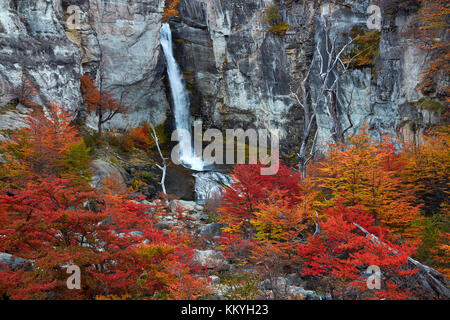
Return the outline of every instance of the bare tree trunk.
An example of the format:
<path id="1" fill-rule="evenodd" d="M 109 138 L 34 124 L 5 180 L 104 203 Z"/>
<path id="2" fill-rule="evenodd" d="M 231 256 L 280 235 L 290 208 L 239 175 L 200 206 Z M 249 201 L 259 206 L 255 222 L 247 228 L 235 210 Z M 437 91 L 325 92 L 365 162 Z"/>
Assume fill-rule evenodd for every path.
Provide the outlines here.
<path id="1" fill-rule="evenodd" d="M 167 169 L 167 165 L 166 158 L 165 159 L 160 148 L 159 141 L 156 131 L 154 128 L 153 124 L 151 127 L 152 129 L 152 136 L 154 140 L 158 150 L 160 156 L 162 160 L 162 165 L 155 164 L 162 172 L 161 183 L 162 190 L 164 194 L 167 194 L 165 184 L 166 173 Z"/>
<path id="2" fill-rule="evenodd" d="M 349 111 L 349 107 L 352 99 L 349 101 L 348 105 L 344 107 L 350 126 L 344 129 L 338 106 L 338 88 L 339 80 L 347 71 L 351 62 L 356 56 L 354 57 L 346 64 L 342 61 L 341 56 L 356 38 L 350 40 L 344 44 L 342 48 L 338 51 L 337 44 L 337 35 L 331 40 L 329 24 L 327 20 L 323 18 L 324 31 L 325 35 L 324 39 L 324 43 L 318 43 L 316 47 L 316 58 L 313 59 L 306 75 L 294 92 L 291 87 L 291 95 L 302 108 L 305 120 L 302 139 L 299 151 L 297 155 L 299 159 L 299 170 L 305 179 L 307 164 L 314 158 L 317 138 L 319 127 L 317 122 L 318 116 L 318 112 L 317 107 L 322 103 L 329 118 L 332 138 L 335 143 L 344 143 L 346 133 L 353 125 Z M 317 62 L 319 66 L 320 87 L 315 98 L 313 100 L 308 83 L 312 70 Z M 316 132 L 311 146 L 308 153 L 310 141 L 313 135 L 314 121 L 316 124 Z"/>

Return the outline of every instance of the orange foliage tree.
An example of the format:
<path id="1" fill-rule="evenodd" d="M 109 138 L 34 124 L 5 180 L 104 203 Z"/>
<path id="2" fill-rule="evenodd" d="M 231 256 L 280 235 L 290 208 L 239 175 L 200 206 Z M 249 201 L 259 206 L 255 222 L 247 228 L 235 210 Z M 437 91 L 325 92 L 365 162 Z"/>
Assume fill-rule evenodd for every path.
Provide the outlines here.
<path id="1" fill-rule="evenodd" d="M 47 108 L 36 108 L 26 119 L 27 127 L 17 130 L 10 135 L 10 139 L 2 142 L 0 148 L 5 160 L 0 167 L 1 178 L 4 183 L 22 186 L 29 181 L 39 181 L 49 176 L 56 176 L 68 178 L 79 183 L 88 182 L 90 177 L 89 166 L 90 161 L 88 151 L 79 135 L 78 131 L 71 123 L 71 116 L 60 105 L 50 103 Z"/>
<path id="2" fill-rule="evenodd" d="M 450 191 L 450 182 L 448 176 L 448 172 L 450 172 L 450 127 L 446 124 L 429 130 L 426 135 L 420 136 L 419 143 L 413 142 L 406 142 L 402 155 L 402 160 L 405 164 L 401 171 L 401 176 L 405 185 L 414 192 L 426 215 L 424 223 L 424 238 L 422 243 L 418 250 L 418 258 L 423 262 L 431 265 L 448 276 L 450 274 L 448 240 L 450 234 L 449 203 L 448 198 Z"/>
<path id="3" fill-rule="evenodd" d="M 16 89 L 16 90 L 20 104 L 21 102 L 25 107 L 35 108 L 40 106 L 37 103 L 33 101 L 34 98 L 39 95 L 39 88 L 30 81 L 24 73 L 22 73 L 21 78 L 21 83 L 20 87 Z"/>
<path id="4" fill-rule="evenodd" d="M 399 171 L 404 165 L 389 138 L 385 138 L 378 142 L 369 137 L 367 130 L 363 128 L 362 133 L 349 138 L 347 145 L 330 145 L 330 151 L 326 154 L 327 159 L 321 162 L 320 176 L 318 180 L 320 185 L 328 196 L 323 201 L 324 207 L 334 207 L 337 201 L 343 200 L 346 207 L 359 206 L 371 213 L 376 225 L 385 226 L 391 231 L 407 239 L 419 237 L 419 228 L 416 223 L 420 220 L 420 208 L 414 204 L 414 194 L 404 186 Z"/>
<path id="5" fill-rule="evenodd" d="M 179 10 L 180 0 L 169 0 L 167 1 L 166 2 L 163 17 L 163 22 L 167 22 L 171 17 L 175 16 L 179 16 L 180 14 Z"/>

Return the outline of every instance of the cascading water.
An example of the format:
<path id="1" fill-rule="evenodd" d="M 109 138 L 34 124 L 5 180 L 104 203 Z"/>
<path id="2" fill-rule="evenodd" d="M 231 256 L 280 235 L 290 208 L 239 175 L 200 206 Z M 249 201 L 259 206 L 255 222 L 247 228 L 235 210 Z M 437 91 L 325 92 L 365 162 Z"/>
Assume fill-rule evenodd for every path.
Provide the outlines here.
<path id="1" fill-rule="evenodd" d="M 176 128 L 184 130 L 186 134 L 180 137 L 180 159 L 182 164 L 191 169 L 197 171 L 204 171 L 204 164 L 201 158 L 195 156 L 192 145 L 192 139 L 191 118 L 189 108 L 190 103 L 180 69 L 173 55 L 172 36 L 170 25 L 166 23 L 162 25 L 160 33 L 160 40 L 167 62 L 167 68 L 168 74 L 174 106 L 174 113 Z M 224 186 L 230 184 L 230 179 L 227 175 L 217 172 L 200 172 L 193 175 L 195 178 L 195 189 L 196 199 L 198 203 L 204 203 L 205 200 L 220 196 L 224 190 Z"/>
<path id="2" fill-rule="evenodd" d="M 192 145 L 192 141 L 191 118 L 189 109 L 190 105 L 189 99 L 180 69 L 173 55 L 172 36 L 170 25 L 165 22 L 160 29 L 160 40 L 167 63 L 167 69 L 174 106 L 174 113 L 176 128 L 180 132 L 186 132 L 180 136 L 180 160 L 182 164 L 193 170 L 202 171 L 204 166 L 201 158 L 195 156 Z"/>

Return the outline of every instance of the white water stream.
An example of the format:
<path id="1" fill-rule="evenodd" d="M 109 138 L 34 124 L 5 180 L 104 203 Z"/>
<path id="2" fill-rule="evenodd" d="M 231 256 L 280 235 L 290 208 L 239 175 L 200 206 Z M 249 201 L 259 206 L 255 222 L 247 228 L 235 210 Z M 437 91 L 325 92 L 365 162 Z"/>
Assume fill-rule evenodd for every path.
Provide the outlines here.
<path id="1" fill-rule="evenodd" d="M 160 40 L 167 63 L 167 69 L 174 106 L 174 115 L 176 128 L 180 134 L 179 139 L 180 137 L 180 160 L 183 165 L 195 171 L 202 171 L 204 168 L 203 160 L 200 158 L 195 156 L 192 145 L 192 135 L 190 109 L 190 103 L 185 84 L 179 67 L 173 55 L 172 34 L 169 24 L 165 23 L 161 26 L 160 35 Z"/>

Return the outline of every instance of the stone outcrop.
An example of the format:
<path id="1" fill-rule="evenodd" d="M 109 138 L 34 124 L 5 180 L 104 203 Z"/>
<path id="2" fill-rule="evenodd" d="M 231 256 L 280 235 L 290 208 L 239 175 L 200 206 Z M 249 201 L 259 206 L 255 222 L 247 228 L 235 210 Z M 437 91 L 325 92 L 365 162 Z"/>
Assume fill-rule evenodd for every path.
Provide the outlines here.
<path id="1" fill-rule="evenodd" d="M 145 121 L 160 124 L 165 122 L 169 105 L 166 98 L 166 90 L 163 80 L 165 73 L 163 57 L 160 50 L 159 36 L 164 0 L 141 0 L 136 2 L 88 0 L 24 0 L 19 1 L 7 0 L 0 3 L 0 106 L 17 105 L 18 92 L 25 79 L 39 90 L 40 94 L 32 99 L 37 103 L 44 105 L 50 101 L 56 101 L 72 112 L 74 118 L 79 116 L 86 118 L 82 104 L 80 89 L 80 77 L 87 72 L 94 78 L 101 89 L 109 91 L 124 104 L 131 108 L 126 117 L 117 116 L 105 126 L 125 129 L 135 127 Z M 87 115 L 87 124 L 94 126 L 94 120 Z M 8 118 L 0 118 L 0 122 L 7 122 Z"/>
<path id="2" fill-rule="evenodd" d="M 105 178 L 110 178 L 115 180 L 121 185 L 125 186 L 124 174 L 121 169 L 115 166 L 111 163 L 101 159 L 97 159 L 92 162 L 91 169 L 93 173 L 92 181 L 91 183 L 93 187 L 98 188 L 102 187 Z"/>

